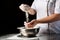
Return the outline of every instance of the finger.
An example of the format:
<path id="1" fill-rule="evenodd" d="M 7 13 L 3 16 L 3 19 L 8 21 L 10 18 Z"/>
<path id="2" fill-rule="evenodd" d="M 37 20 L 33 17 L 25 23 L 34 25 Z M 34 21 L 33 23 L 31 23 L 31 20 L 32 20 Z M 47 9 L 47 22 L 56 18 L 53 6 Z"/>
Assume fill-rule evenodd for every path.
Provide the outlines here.
<path id="1" fill-rule="evenodd" d="M 28 25 L 28 28 L 32 28 L 33 26 L 32 25 Z"/>
<path id="2" fill-rule="evenodd" d="M 22 4 L 18 7 L 22 10 L 24 9 L 24 4 Z"/>
<path id="3" fill-rule="evenodd" d="M 24 21 L 24 25 L 27 25 L 26 21 L 25 23 Z"/>
<path id="4" fill-rule="evenodd" d="M 24 20 L 24 25 L 26 23 Z"/>
<path id="5" fill-rule="evenodd" d="M 29 24 L 33 24 L 34 22 L 35 21 L 31 21 L 30 23 L 29 21 Z"/>

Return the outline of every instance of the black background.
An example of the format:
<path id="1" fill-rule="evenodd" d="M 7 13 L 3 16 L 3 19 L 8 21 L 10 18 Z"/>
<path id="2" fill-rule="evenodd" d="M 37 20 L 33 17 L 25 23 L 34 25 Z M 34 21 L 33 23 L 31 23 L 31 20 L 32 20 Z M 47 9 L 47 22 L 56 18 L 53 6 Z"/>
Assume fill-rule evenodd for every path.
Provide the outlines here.
<path id="1" fill-rule="evenodd" d="M 19 5 L 23 3 L 26 4 L 30 5 L 31 7 L 31 5 L 33 1 L 34 0 L 3 0 L 5 1 L 2 0 L 2 5 L 1 9 L 2 7 L 1 11 L 0 24 L 0 35 L 11 33 L 19 33 L 18 29 L 16 28 L 18 27 L 25 26 L 23 25 L 26 18 L 25 17 L 25 13 L 23 12 L 19 9 Z M 29 15 L 29 16 L 30 22 L 31 20 L 36 18 L 36 13 L 35 15 L 31 16 L 33 15 Z"/>

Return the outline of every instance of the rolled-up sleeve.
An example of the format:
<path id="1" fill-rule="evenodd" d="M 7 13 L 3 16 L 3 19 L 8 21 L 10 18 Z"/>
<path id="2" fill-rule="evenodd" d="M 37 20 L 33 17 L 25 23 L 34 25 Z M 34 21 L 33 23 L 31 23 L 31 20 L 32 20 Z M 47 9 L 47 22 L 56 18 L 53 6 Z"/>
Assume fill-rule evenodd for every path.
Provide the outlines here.
<path id="1" fill-rule="evenodd" d="M 60 0 L 56 0 L 55 8 L 55 12 L 56 14 L 60 14 Z"/>

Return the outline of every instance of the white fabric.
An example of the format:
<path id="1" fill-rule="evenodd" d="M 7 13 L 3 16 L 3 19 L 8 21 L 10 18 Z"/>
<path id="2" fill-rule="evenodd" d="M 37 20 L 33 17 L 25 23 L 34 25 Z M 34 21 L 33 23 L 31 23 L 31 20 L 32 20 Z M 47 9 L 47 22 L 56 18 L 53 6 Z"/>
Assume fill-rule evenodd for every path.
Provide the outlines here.
<path id="1" fill-rule="evenodd" d="M 52 23 L 50 23 L 50 25 L 49 25 L 50 27 L 49 28 L 50 28 L 50 30 L 54 31 L 55 33 L 60 33 L 60 21 L 52 22 Z M 55 14 L 60 14 L 60 4 L 59 4 L 60 3 L 60 0 L 56 0 L 56 3 L 55 3 L 55 8 L 54 8 L 55 9 L 54 12 Z M 52 11 L 52 10 L 51 10 Z M 51 12 L 50 12 L 51 13 Z M 51 14 L 50 15 L 51 15 Z"/>
<path id="2" fill-rule="evenodd" d="M 46 9 L 47 4 L 47 0 L 46 1 L 44 0 L 35 0 L 32 5 L 31 8 L 35 9 L 37 12 L 37 19 L 39 19 L 43 18 L 47 16 L 46 10 L 47 8 Z M 46 23 L 44 24 L 39 24 L 35 26 L 37 27 L 38 26 L 39 27 L 40 25 L 40 33 L 44 32 L 44 30 L 45 32 L 48 27 L 48 24 Z M 43 2 L 44 2 L 44 3 L 43 4 Z M 42 32 L 42 30 L 43 30 L 43 31 Z"/>
<path id="3" fill-rule="evenodd" d="M 56 3 L 55 9 L 55 13 L 59 13 L 60 15 L 60 0 L 57 0 Z"/>
<path id="4" fill-rule="evenodd" d="M 39 19 L 43 18 L 47 16 L 47 3 L 49 0 L 34 0 L 34 2 L 32 4 L 31 8 L 35 9 L 37 12 L 37 19 Z M 51 4 L 53 0 L 50 0 L 50 3 L 48 6 L 49 6 L 49 15 L 51 15 L 51 14 L 53 10 L 54 9 L 54 14 L 55 13 L 60 13 L 60 3 L 59 5 L 60 0 L 56 0 L 55 8 L 54 8 L 53 8 L 54 3 L 53 5 Z M 59 26 L 60 22 L 60 21 L 55 21 L 57 22 L 50 23 L 49 27 L 50 26 L 50 29 L 54 29 L 54 31 L 56 31 L 56 33 L 60 33 L 60 28 L 60 24 Z M 40 26 L 40 31 L 43 32 L 46 31 L 47 27 L 48 29 L 48 24 L 47 23 L 43 24 L 39 24 L 35 26 Z M 52 23 L 53 25 L 54 23 L 54 28 L 51 28 L 52 25 L 53 27 Z M 50 10 L 52 7 L 53 9 L 51 10 Z M 59 30 L 59 31 L 57 31 L 55 30 Z M 55 28 L 56 28 L 57 29 L 55 29 Z M 42 30 L 43 30 L 44 31 L 42 31 Z M 58 29 L 58 28 L 59 28 L 59 29 Z"/>

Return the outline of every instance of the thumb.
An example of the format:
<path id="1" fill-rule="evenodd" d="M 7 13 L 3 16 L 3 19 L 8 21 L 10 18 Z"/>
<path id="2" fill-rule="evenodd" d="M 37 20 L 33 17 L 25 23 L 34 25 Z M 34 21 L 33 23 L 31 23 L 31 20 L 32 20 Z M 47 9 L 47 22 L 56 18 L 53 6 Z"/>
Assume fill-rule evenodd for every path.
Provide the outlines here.
<path id="1" fill-rule="evenodd" d="M 26 20 L 24 23 L 25 26 L 26 22 Z"/>
<path id="2" fill-rule="evenodd" d="M 35 20 L 33 20 L 29 23 L 32 24 L 36 23 L 35 22 Z"/>

